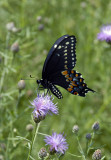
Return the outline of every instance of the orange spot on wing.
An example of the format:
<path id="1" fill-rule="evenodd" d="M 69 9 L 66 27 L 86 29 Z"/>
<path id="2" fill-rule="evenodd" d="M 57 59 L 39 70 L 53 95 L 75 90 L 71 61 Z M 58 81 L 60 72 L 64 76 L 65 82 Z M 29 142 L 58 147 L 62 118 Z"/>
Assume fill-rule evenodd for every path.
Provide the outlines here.
<path id="1" fill-rule="evenodd" d="M 80 83 L 81 82 L 84 80 L 80 79 Z"/>
<path id="2" fill-rule="evenodd" d="M 74 95 L 77 95 L 79 93 L 75 92 L 74 91 Z"/>
<path id="3" fill-rule="evenodd" d="M 73 86 L 71 85 L 68 86 L 71 88 L 73 88 Z"/>
<path id="4" fill-rule="evenodd" d="M 61 73 L 64 75 L 68 74 L 68 71 L 66 70 Z"/>
<path id="5" fill-rule="evenodd" d="M 71 73 L 74 73 L 74 70 L 71 70 Z"/>
<path id="6" fill-rule="evenodd" d="M 69 78 L 67 79 L 71 81 L 72 81 L 72 77 L 71 77 Z"/>
<path id="7" fill-rule="evenodd" d="M 75 81 L 70 82 L 73 84 L 75 84 Z"/>
<path id="8" fill-rule="evenodd" d="M 78 74 L 75 74 L 76 77 L 78 77 Z"/>
<path id="9" fill-rule="evenodd" d="M 76 86 L 78 85 L 74 83 L 70 83 L 72 84 L 71 85 Z"/>
<path id="10" fill-rule="evenodd" d="M 73 89 L 71 88 L 67 88 L 67 89 L 70 93 Z"/>
<path id="11" fill-rule="evenodd" d="M 69 74 L 68 74 L 64 77 L 69 78 Z"/>

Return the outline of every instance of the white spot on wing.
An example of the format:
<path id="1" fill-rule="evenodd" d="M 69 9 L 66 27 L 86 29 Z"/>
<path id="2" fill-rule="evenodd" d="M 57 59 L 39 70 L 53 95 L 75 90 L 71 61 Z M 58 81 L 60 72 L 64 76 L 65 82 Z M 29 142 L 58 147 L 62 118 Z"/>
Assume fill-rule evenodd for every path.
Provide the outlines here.
<path id="1" fill-rule="evenodd" d="M 61 44 L 58 48 L 59 49 L 63 48 L 62 47 Z"/>
<path id="2" fill-rule="evenodd" d="M 68 43 L 70 42 L 66 42 L 66 45 L 70 44 Z"/>
<path id="3" fill-rule="evenodd" d="M 67 50 L 64 50 L 64 52 L 67 52 Z"/>
<path id="4" fill-rule="evenodd" d="M 56 45 L 55 43 L 54 48 L 57 48 L 57 44 Z"/>

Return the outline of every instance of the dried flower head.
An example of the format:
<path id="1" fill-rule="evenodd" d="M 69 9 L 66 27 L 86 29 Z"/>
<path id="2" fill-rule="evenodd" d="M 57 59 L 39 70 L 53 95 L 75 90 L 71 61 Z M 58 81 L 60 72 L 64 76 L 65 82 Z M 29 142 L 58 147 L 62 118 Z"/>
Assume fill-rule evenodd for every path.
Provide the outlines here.
<path id="1" fill-rule="evenodd" d="M 34 128 L 32 124 L 28 124 L 26 127 L 26 130 L 29 132 L 33 131 Z"/>
<path id="2" fill-rule="evenodd" d="M 20 80 L 18 83 L 18 88 L 20 91 L 24 89 L 25 89 L 25 81 L 24 80 Z"/>
<path id="3" fill-rule="evenodd" d="M 99 122 L 95 122 L 92 126 L 92 128 L 94 131 L 98 131 L 100 127 L 99 124 Z"/>
<path id="4" fill-rule="evenodd" d="M 99 149 L 98 149 L 93 153 L 92 158 L 94 160 L 100 160 L 102 156 L 101 154 L 101 150 Z"/>
<path id="5" fill-rule="evenodd" d="M 44 139 L 46 143 L 46 145 L 49 145 L 50 147 L 50 154 L 58 153 L 61 154 L 65 154 L 65 152 L 68 148 L 68 145 L 64 136 L 62 135 L 64 134 L 59 133 L 61 134 L 57 134 L 55 131 L 54 133 L 53 131 L 52 136 L 45 136 L 45 139 Z"/>
<path id="6" fill-rule="evenodd" d="M 90 140 L 92 136 L 90 135 L 92 134 L 88 133 L 86 135 L 86 139 L 89 140 Z"/>
<path id="7" fill-rule="evenodd" d="M 48 154 L 45 148 L 41 148 L 38 154 L 38 157 L 42 159 L 44 159 Z"/>
<path id="8" fill-rule="evenodd" d="M 56 105 L 56 104 L 53 103 L 53 99 L 51 99 L 51 96 L 45 95 L 47 96 L 41 95 L 37 95 L 37 98 L 34 99 L 32 103 L 31 101 L 31 103 L 34 108 L 33 114 L 34 118 L 34 121 L 37 123 L 44 119 L 47 114 L 53 114 L 51 113 L 55 114 L 58 114 L 58 109 Z"/>
<path id="9" fill-rule="evenodd" d="M 100 33 L 98 33 L 97 37 L 100 41 L 104 41 L 104 39 L 107 43 L 111 43 L 111 24 L 107 25 L 104 25 L 101 29 Z"/>
<path id="10" fill-rule="evenodd" d="M 19 46 L 18 42 L 14 42 L 16 43 L 13 43 L 11 47 L 11 51 L 14 53 L 17 53 L 19 50 Z"/>
<path id="11" fill-rule="evenodd" d="M 74 125 L 72 129 L 72 132 L 76 134 L 77 134 L 79 130 L 79 126 L 78 125 Z"/>

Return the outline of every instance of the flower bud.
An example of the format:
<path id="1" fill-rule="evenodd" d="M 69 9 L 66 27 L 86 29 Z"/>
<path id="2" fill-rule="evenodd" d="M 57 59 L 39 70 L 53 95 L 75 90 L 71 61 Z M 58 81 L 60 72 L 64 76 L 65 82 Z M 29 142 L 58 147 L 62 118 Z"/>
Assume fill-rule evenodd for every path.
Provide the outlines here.
<path id="1" fill-rule="evenodd" d="M 38 156 L 40 159 L 44 159 L 47 155 L 48 154 L 45 148 L 41 148 L 38 154 Z"/>
<path id="2" fill-rule="evenodd" d="M 100 160 L 102 156 L 101 154 L 101 150 L 99 149 L 98 149 L 93 153 L 92 158 L 94 160 Z"/>
<path id="3" fill-rule="evenodd" d="M 45 115 L 41 113 L 37 116 L 35 114 L 33 118 L 35 123 L 39 123 L 41 121 L 45 119 Z"/>
<path id="4" fill-rule="evenodd" d="M 17 53 L 19 50 L 19 46 L 18 42 L 14 42 L 16 43 L 13 43 L 11 47 L 11 51 L 14 53 Z"/>
<path id="5" fill-rule="evenodd" d="M 8 31 L 12 31 L 13 27 L 15 27 L 14 22 L 10 22 L 6 24 L 6 28 Z"/>
<path id="6" fill-rule="evenodd" d="M 72 131 L 73 133 L 77 134 L 79 130 L 79 126 L 78 125 L 74 125 Z"/>
<path id="7" fill-rule="evenodd" d="M 15 127 L 13 130 L 14 133 L 17 133 L 17 129 Z"/>
<path id="8" fill-rule="evenodd" d="M 90 135 L 92 134 L 88 133 L 86 135 L 86 139 L 89 140 L 90 140 L 92 136 Z"/>
<path id="9" fill-rule="evenodd" d="M 42 20 L 42 16 L 38 16 L 37 19 L 38 22 L 41 22 Z"/>
<path id="10" fill-rule="evenodd" d="M 28 124 L 26 127 L 26 130 L 30 132 L 34 129 L 33 125 L 32 124 Z"/>
<path id="11" fill-rule="evenodd" d="M 38 27 L 38 30 L 41 31 L 44 29 L 44 24 L 40 24 Z"/>
<path id="12" fill-rule="evenodd" d="M 3 155 L 0 155 L 0 160 L 4 160 L 4 159 Z"/>
<path id="13" fill-rule="evenodd" d="M 92 128 L 94 131 L 98 131 L 100 127 L 99 124 L 99 122 L 95 122 L 92 126 Z"/>
<path id="14" fill-rule="evenodd" d="M 18 89 L 21 90 L 25 89 L 25 81 L 24 80 L 20 80 L 18 83 Z"/>

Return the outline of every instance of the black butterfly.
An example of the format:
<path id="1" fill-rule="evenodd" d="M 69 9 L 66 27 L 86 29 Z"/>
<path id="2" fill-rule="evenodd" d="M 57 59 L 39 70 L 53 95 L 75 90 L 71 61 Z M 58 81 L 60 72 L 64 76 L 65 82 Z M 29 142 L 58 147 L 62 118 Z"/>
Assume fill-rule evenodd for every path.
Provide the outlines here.
<path id="1" fill-rule="evenodd" d="M 71 93 L 75 95 L 77 95 L 85 97 L 85 94 L 89 91 L 95 92 L 95 91 L 87 87 L 87 85 L 84 81 L 84 80 L 81 76 L 81 74 L 72 69 L 75 67 L 76 61 L 76 54 L 75 50 L 76 44 L 76 40 L 75 36 L 63 35 L 65 36 L 60 37 L 54 44 L 50 50 L 44 64 L 42 72 L 42 78 L 41 80 L 37 80 L 37 83 L 42 85 L 44 89 L 45 88 L 46 88 L 52 92 L 56 97 L 60 99 L 62 98 L 62 94 L 61 93 L 55 85 L 61 86 Z"/>

